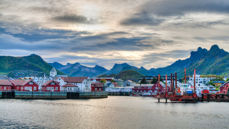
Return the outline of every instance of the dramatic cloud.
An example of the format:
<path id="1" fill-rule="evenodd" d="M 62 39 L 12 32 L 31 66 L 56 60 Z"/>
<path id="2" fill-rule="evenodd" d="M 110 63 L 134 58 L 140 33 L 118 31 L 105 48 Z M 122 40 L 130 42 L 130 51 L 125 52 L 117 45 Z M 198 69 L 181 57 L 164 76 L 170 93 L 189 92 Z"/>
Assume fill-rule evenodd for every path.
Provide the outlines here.
<path id="1" fill-rule="evenodd" d="M 63 63 L 72 62 L 70 63 L 79 62 L 88 65 L 94 65 L 98 64 L 110 68 L 115 63 L 129 63 L 138 67 L 143 66 L 147 68 L 166 66 L 179 59 L 183 59 L 189 56 L 191 50 L 194 50 L 200 46 L 208 49 L 212 44 L 218 44 L 222 49 L 229 50 L 228 40 L 229 26 L 229 0 L 133 0 L 41 0 L 37 1 L 25 0 L 0 0 L 0 55 L 6 55 L 21 56 L 33 53 L 41 55 L 46 61 L 51 62 L 57 61 Z"/>

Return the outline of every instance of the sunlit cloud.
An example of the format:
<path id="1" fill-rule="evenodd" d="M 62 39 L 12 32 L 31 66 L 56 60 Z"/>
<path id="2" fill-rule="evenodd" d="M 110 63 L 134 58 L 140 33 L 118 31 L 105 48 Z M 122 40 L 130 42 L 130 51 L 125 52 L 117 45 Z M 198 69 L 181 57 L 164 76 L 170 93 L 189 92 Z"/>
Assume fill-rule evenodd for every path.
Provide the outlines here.
<path id="1" fill-rule="evenodd" d="M 115 63 L 127 63 L 139 67 L 143 66 L 149 69 L 153 67 L 162 67 L 170 64 L 179 59 L 183 59 L 189 57 L 190 52 L 201 46 L 209 49 L 211 45 L 216 44 L 228 51 L 229 49 L 228 41 L 229 25 L 229 0 L 209 0 L 205 1 L 195 0 L 106 0 L 41 0 L 37 1 L 25 0 L 0 0 L 0 55 L 9 55 L 20 56 L 27 55 L 31 53 L 35 53 L 41 55 L 46 61 L 51 62 L 57 61 L 63 63 L 72 62 L 70 63 L 79 62 L 88 65 L 94 65 L 98 64 L 110 68 Z"/>

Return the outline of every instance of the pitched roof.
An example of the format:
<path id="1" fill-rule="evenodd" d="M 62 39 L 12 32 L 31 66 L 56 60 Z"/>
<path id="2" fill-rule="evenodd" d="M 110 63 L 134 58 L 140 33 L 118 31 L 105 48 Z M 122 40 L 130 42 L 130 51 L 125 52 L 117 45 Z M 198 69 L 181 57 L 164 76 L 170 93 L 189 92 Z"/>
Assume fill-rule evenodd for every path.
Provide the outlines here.
<path id="1" fill-rule="evenodd" d="M 32 80 L 26 80 L 14 79 L 16 80 L 11 80 L 11 84 L 12 83 L 16 86 L 23 86 Z"/>
<path id="2" fill-rule="evenodd" d="M 87 77 L 60 77 L 65 81 L 63 82 L 72 83 L 82 83 L 83 81 L 84 80 L 89 78 Z"/>
<path id="3" fill-rule="evenodd" d="M 8 80 L 0 80 L 0 85 L 3 86 L 12 86 L 13 84 Z"/>
<path id="4" fill-rule="evenodd" d="M 105 85 L 103 83 L 99 82 L 94 82 L 90 84 L 97 87 L 103 87 Z"/>
<path id="5" fill-rule="evenodd" d="M 77 86 L 73 84 L 68 83 L 64 85 L 62 86 L 64 87 L 77 87 Z"/>
<path id="6" fill-rule="evenodd" d="M 52 82 L 56 82 L 54 83 L 59 84 L 59 82 L 52 80 L 50 80 L 46 82 L 41 86 L 46 86 Z"/>

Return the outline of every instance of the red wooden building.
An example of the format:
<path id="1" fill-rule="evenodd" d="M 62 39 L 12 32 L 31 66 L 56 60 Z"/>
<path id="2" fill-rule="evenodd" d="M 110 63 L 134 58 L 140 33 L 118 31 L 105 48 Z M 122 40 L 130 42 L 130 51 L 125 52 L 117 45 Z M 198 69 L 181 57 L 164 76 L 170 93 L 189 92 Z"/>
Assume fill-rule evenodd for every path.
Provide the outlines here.
<path id="1" fill-rule="evenodd" d="M 42 85 L 42 91 L 49 92 L 60 92 L 60 87 L 59 82 L 53 80 L 49 80 L 51 81 L 48 81 Z"/>
<path id="2" fill-rule="evenodd" d="M 13 88 L 12 89 L 16 91 L 38 91 L 38 86 L 39 88 L 38 84 L 37 84 L 32 80 L 23 80 L 17 79 L 15 80 L 10 80 L 13 85 Z"/>
<path id="3" fill-rule="evenodd" d="M 98 92 L 103 91 L 104 84 L 100 82 L 93 82 L 91 85 L 91 91 L 94 92 Z"/>
<path id="4" fill-rule="evenodd" d="M 132 89 L 133 93 L 138 94 L 144 94 L 151 95 L 155 95 L 159 93 L 165 92 L 165 86 L 164 88 L 161 84 L 157 83 L 155 84 L 143 84 L 140 86 L 136 86 L 133 88 Z M 170 88 L 166 89 L 169 90 L 169 89 Z"/>
<path id="5" fill-rule="evenodd" d="M 8 80 L 0 80 L 0 91 L 11 91 L 11 90 L 13 86 L 13 84 Z"/>

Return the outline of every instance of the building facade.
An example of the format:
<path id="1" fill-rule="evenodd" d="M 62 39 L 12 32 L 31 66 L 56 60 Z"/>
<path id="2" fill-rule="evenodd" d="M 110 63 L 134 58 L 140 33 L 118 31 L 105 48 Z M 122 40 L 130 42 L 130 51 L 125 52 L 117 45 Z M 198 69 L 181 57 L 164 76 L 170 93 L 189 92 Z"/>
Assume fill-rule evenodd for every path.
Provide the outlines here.
<path id="1" fill-rule="evenodd" d="M 38 87 L 39 87 L 38 84 L 37 84 L 32 80 L 24 80 L 17 79 L 13 80 L 10 80 L 10 81 L 13 85 L 12 90 L 19 91 L 38 91 L 39 90 Z"/>
<path id="2" fill-rule="evenodd" d="M 92 82 L 90 78 L 86 77 L 60 77 L 55 80 L 58 81 L 61 87 L 67 84 L 71 84 L 77 86 L 79 88 L 79 92 L 91 92 L 91 84 Z"/>
<path id="3" fill-rule="evenodd" d="M 104 84 L 100 82 L 95 82 L 91 83 L 91 91 L 94 92 L 99 92 L 104 91 Z"/>
<path id="4" fill-rule="evenodd" d="M 53 80 L 49 80 L 51 81 L 48 81 L 44 84 L 42 86 L 42 91 L 47 92 L 60 92 L 60 87 L 59 82 Z"/>
<path id="5" fill-rule="evenodd" d="M 11 90 L 13 86 L 13 84 L 8 80 L 0 80 L 0 91 L 11 91 Z"/>

